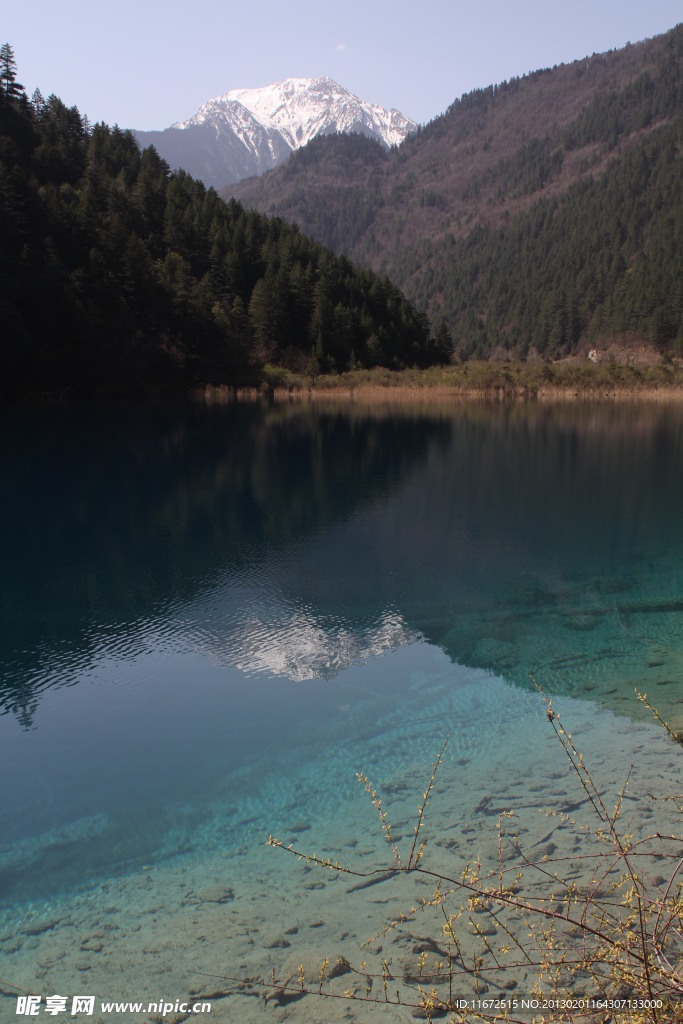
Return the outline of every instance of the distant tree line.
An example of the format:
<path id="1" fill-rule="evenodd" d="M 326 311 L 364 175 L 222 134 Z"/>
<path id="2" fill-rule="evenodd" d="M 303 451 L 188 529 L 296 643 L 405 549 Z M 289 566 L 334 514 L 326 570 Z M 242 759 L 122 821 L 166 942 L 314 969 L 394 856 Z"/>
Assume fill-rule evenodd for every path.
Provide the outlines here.
<path id="1" fill-rule="evenodd" d="M 129 387 L 256 382 L 266 362 L 315 373 L 357 366 L 424 366 L 451 357 L 443 331 L 432 338 L 428 322 L 389 280 L 337 257 L 283 221 L 244 210 L 237 202 L 224 203 L 216 193 L 182 172 L 173 174 L 152 147 L 141 153 L 131 133 L 101 123 L 91 126 L 75 107 L 68 108 L 53 94 L 46 100 L 37 90 L 30 102 L 18 82 L 12 48 L 6 43 L 0 53 L 0 318 L 3 325 L 0 356 L 4 391 L 52 388 Z"/>

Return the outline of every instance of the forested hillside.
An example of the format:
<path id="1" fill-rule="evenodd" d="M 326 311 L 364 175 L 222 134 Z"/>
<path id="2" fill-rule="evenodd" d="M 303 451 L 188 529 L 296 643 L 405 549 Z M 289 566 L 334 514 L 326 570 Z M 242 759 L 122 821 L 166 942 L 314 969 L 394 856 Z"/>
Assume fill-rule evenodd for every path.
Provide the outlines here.
<path id="1" fill-rule="evenodd" d="M 448 356 L 430 337 L 428 322 L 387 279 L 337 257 L 280 220 L 246 212 L 237 202 L 228 203 L 184 173 L 173 174 L 151 147 L 141 153 L 131 133 L 103 124 L 91 126 L 75 107 L 68 108 L 54 95 L 45 100 L 37 91 L 29 102 L 17 80 L 13 51 L 5 44 L 0 55 L 0 377 L 4 394 L 50 389 L 125 389 L 217 383 L 256 383 L 267 362 L 315 373 L 369 365 L 426 365 Z"/>
<path id="2" fill-rule="evenodd" d="M 546 69 L 463 96 L 442 115 L 388 154 L 366 139 L 319 138 L 276 171 L 231 189 L 247 205 L 286 217 L 324 243 L 392 277 L 435 322 L 445 319 L 461 357 L 513 351 L 523 355 L 531 349 L 556 357 L 620 336 L 671 351 L 683 351 L 683 82 L 683 25 L 663 37 L 551 69 Z"/>

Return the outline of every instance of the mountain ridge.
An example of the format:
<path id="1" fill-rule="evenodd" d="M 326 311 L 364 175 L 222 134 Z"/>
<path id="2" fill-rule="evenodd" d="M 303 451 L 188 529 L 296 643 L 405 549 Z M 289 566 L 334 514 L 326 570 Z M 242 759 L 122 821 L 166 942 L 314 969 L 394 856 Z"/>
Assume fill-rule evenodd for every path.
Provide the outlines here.
<path id="1" fill-rule="evenodd" d="M 219 187 L 262 173 L 279 165 L 295 150 L 305 145 L 318 135 L 332 133 L 360 133 L 377 140 L 387 148 L 398 144 L 418 126 L 396 109 L 388 110 L 362 100 L 329 77 L 291 78 L 256 89 L 238 88 L 206 101 L 191 118 L 175 123 L 163 131 L 132 131 L 141 146 L 153 145 L 172 168 L 181 167 L 209 186 Z"/>

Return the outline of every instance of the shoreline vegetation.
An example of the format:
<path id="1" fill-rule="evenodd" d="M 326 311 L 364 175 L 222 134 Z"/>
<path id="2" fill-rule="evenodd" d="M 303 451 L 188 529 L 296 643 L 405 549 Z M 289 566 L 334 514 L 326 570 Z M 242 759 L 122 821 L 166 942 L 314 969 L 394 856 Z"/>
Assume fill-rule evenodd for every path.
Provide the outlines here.
<path id="1" fill-rule="evenodd" d="M 266 367 L 260 387 L 235 388 L 208 385 L 193 394 L 208 404 L 236 401 L 254 401 L 266 398 L 276 401 L 296 401 L 319 400 L 412 402 L 433 398 L 458 400 L 537 401 L 568 400 L 683 401 L 683 365 L 677 361 L 619 362 L 594 363 L 589 359 L 577 358 L 555 362 L 508 362 L 472 361 L 455 365 L 417 370 L 392 371 L 380 368 L 313 377 L 294 373 L 275 367 Z"/>

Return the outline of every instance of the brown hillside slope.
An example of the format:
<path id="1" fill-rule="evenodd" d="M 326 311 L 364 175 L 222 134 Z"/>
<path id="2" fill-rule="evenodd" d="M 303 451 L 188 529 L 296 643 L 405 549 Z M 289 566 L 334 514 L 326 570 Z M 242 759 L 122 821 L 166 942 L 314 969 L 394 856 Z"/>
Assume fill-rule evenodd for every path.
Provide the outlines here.
<path id="1" fill-rule="evenodd" d="M 560 145 L 564 133 L 598 92 L 621 89 L 646 71 L 655 73 L 663 36 L 628 47 L 529 74 L 506 83 L 469 93 L 387 155 L 377 146 L 363 147 L 374 153 L 371 160 L 329 137 L 316 140 L 321 151 L 315 160 L 307 160 L 298 153 L 282 168 L 223 189 L 224 198 L 235 197 L 245 206 L 296 221 L 304 232 L 315 234 L 316 224 L 309 215 L 316 196 L 325 197 L 339 189 L 378 192 L 381 198 L 373 223 L 374 236 L 392 235 L 400 224 L 411 222 L 407 237 L 416 239 L 447 230 L 466 234 L 474 221 L 496 223 L 510 210 L 529 207 L 538 195 L 561 191 L 582 175 L 595 173 L 596 163 L 608 156 L 597 142 L 574 150 L 560 173 L 539 190 L 501 203 L 495 182 L 485 183 L 486 172 L 494 172 L 500 161 L 514 156 L 522 145 L 536 139 Z M 364 236 L 345 255 L 367 257 L 377 270 L 383 265 L 378 253 L 366 253 L 367 240 Z M 633 139 L 623 139 L 622 147 Z"/>

